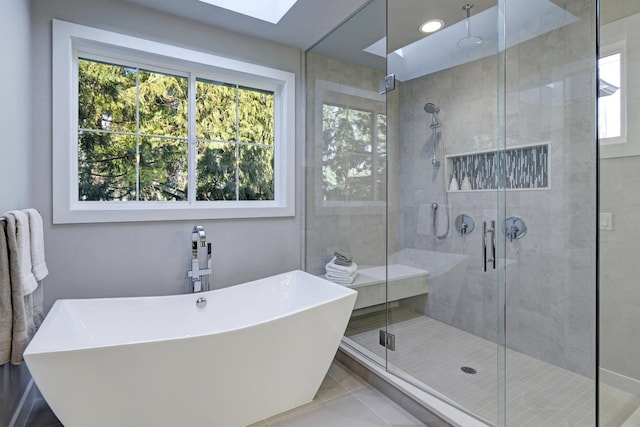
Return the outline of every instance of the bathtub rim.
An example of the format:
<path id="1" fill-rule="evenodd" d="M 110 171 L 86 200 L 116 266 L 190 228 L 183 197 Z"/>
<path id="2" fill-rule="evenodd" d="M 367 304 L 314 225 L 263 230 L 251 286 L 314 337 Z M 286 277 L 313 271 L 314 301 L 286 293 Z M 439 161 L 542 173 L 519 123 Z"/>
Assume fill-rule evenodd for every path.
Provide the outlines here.
<path id="1" fill-rule="evenodd" d="M 268 324 L 302 312 L 315 309 L 326 304 L 330 304 L 343 299 L 352 297 L 355 305 L 357 291 L 342 285 L 330 281 L 322 277 L 313 275 L 300 269 L 296 269 L 235 285 L 203 292 L 195 293 L 132 297 L 119 297 L 64 299 L 56 300 L 33 338 L 24 352 L 25 360 L 34 355 L 58 353 L 77 351 L 83 351 L 104 348 L 123 347 L 165 341 L 178 341 L 202 338 L 208 336 L 227 334 L 250 328 Z M 276 316 L 269 317 L 250 323 L 223 329 L 185 335 L 167 336 L 157 338 L 133 340 L 124 342 L 84 344 L 73 347 L 63 347 L 53 346 L 48 342 L 46 346 L 37 339 L 39 331 L 48 329 L 48 324 L 53 321 L 48 319 L 50 314 L 63 309 L 64 304 L 82 303 L 84 301 L 110 301 L 115 302 L 125 300 L 130 301 L 134 299 L 142 301 L 149 300 L 164 300 L 174 298 L 194 298 L 194 306 L 197 299 L 204 296 L 208 297 L 217 293 L 231 292 L 237 287 L 244 287 L 252 284 L 292 273 L 297 276 L 308 277 L 325 282 L 324 285 L 329 284 L 331 288 L 339 290 L 341 294 L 325 298 L 317 302 L 284 312 Z"/>

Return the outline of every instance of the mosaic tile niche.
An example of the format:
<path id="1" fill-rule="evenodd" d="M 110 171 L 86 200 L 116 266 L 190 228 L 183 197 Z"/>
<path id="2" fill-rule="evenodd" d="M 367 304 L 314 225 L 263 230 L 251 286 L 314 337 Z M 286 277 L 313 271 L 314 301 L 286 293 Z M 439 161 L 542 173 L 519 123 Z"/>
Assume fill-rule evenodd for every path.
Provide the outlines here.
<path id="1" fill-rule="evenodd" d="M 542 144 L 533 146 L 522 147 L 504 150 L 503 155 L 496 151 L 482 152 L 460 155 L 448 156 L 449 184 L 450 191 L 454 191 L 463 187 L 463 183 L 466 177 L 471 185 L 471 190 L 491 190 L 499 188 L 498 171 L 503 167 L 506 171 L 505 181 L 500 188 L 513 189 L 537 189 L 548 188 L 548 144 Z M 458 185 L 450 185 L 454 177 Z M 505 162 L 502 166 L 498 162 Z"/>

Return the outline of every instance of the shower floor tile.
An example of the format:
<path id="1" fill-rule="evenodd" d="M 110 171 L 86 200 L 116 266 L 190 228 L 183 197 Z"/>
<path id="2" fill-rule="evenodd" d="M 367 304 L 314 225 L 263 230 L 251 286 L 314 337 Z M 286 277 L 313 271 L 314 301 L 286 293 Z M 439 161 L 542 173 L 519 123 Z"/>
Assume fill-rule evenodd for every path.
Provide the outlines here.
<path id="1" fill-rule="evenodd" d="M 492 424 L 496 424 L 498 395 L 497 378 L 499 355 L 506 360 L 506 373 L 507 425 L 520 427 L 567 426 L 581 427 L 594 425 L 595 385 L 592 379 L 508 349 L 501 356 L 497 344 L 425 316 L 406 313 L 408 309 L 400 307 L 392 311 L 389 332 L 396 335 L 396 351 L 388 353 L 389 370 L 406 379 L 414 378 L 456 402 L 469 412 Z M 601 385 L 601 427 L 620 427 L 640 404 L 640 396 L 630 394 L 606 385 Z M 365 315 L 349 326 L 349 338 L 372 354 L 384 364 L 385 349 L 379 345 L 378 329 L 384 326 L 385 313 Z M 472 374 L 462 372 L 461 367 L 469 367 L 476 371 Z"/>

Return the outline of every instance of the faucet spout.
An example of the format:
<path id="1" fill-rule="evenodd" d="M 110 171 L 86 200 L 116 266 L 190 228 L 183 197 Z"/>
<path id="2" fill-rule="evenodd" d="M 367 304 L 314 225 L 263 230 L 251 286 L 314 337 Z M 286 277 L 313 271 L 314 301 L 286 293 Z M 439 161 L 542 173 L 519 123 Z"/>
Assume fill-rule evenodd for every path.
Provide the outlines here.
<path id="1" fill-rule="evenodd" d="M 199 240 L 202 247 L 206 247 L 206 234 L 203 226 L 193 226 L 192 237 L 192 242 L 198 242 L 198 239 Z"/>
<path id="2" fill-rule="evenodd" d="M 212 273 L 211 252 L 211 243 L 208 243 L 206 239 L 206 234 L 203 226 L 197 225 L 193 227 L 192 234 L 192 245 L 191 268 L 188 272 L 187 276 L 191 278 L 192 289 L 193 293 L 198 292 L 209 289 L 209 277 Z M 201 264 L 199 247 L 207 248 L 206 261 L 206 268 L 201 268 Z"/>

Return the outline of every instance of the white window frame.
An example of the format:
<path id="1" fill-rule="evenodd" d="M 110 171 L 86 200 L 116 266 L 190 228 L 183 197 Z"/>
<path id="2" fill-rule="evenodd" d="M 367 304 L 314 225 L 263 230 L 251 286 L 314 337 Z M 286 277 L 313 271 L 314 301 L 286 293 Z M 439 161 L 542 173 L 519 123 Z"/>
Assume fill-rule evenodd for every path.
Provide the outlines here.
<path id="1" fill-rule="evenodd" d="M 638 101 L 638 82 L 640 74 L 640 66 L 637 61 L 629 60 L 640 47 L 640 14 L 634 14 L 606 24 L 600 27 L 600 55 L 605 56 L 618 50 L 622 50 L 622 61 L 621 65 L 622 79 L 622 88 L 624 96 L 624 104 L 625 114 L 637 109 Z M 638 126 L 634 120 L 629 121 L 625 116 L 626 125 L 625 129 L 626 139 L 617 143 L 607 143 L 607 139 L 599 140 L 600 149 L 599 154 L 601 159 L 634 156 L 640 156 L 640 138 L 638 138 Z M 616 46 L 623 46 L 623 49 L 616 49 Z"/>
<path id="2" fill-rule="evenodd" d="M 605 46 L 601 46 L 598 61 L 603 58 L 613 55 L 618 54 L 620 55 L 620 88 L 618 89 L 620 93 L 620 136 L 612 137 L 601 138 L 598 136 L 601 146 L 616 144 L 622 144 L 627 142 L 627 82 L 626 75 L 627 61 L 626 44 L 624 40 L 616 43 L 610 44 Z"/>
<path id="3" fill-rule="evenodd" d="M 295 73 L 257 65 L 188 49 L 53 19 L 52 68 L 52 91 L 53 111 L 52 115 L 53 179 L 53 223 L 76 223 L 247 218 L 295 216 Z M 100 55 L 148 66 L 192 73 L 198 77 L 267 90 L 275 92 L 274 131 L 274 201 L 197 201 L 191 196 L 188 201 L 80 201 L 78 197 L 77 123 L 78 115 L 77 59 L 79 54 Z M 189 156 L 189 176 L 195 178 L 194 155 Z M 190 128 L 188 144 L 196 144 L 196 134 Z M 190 87 L 190 101 L 195 101 L 195 88 Z M 189 191 L 193 196 L 196 190 L 192 184 Z M 190 102 L 190 108 L 195 108 L 195 102 Z"/>

